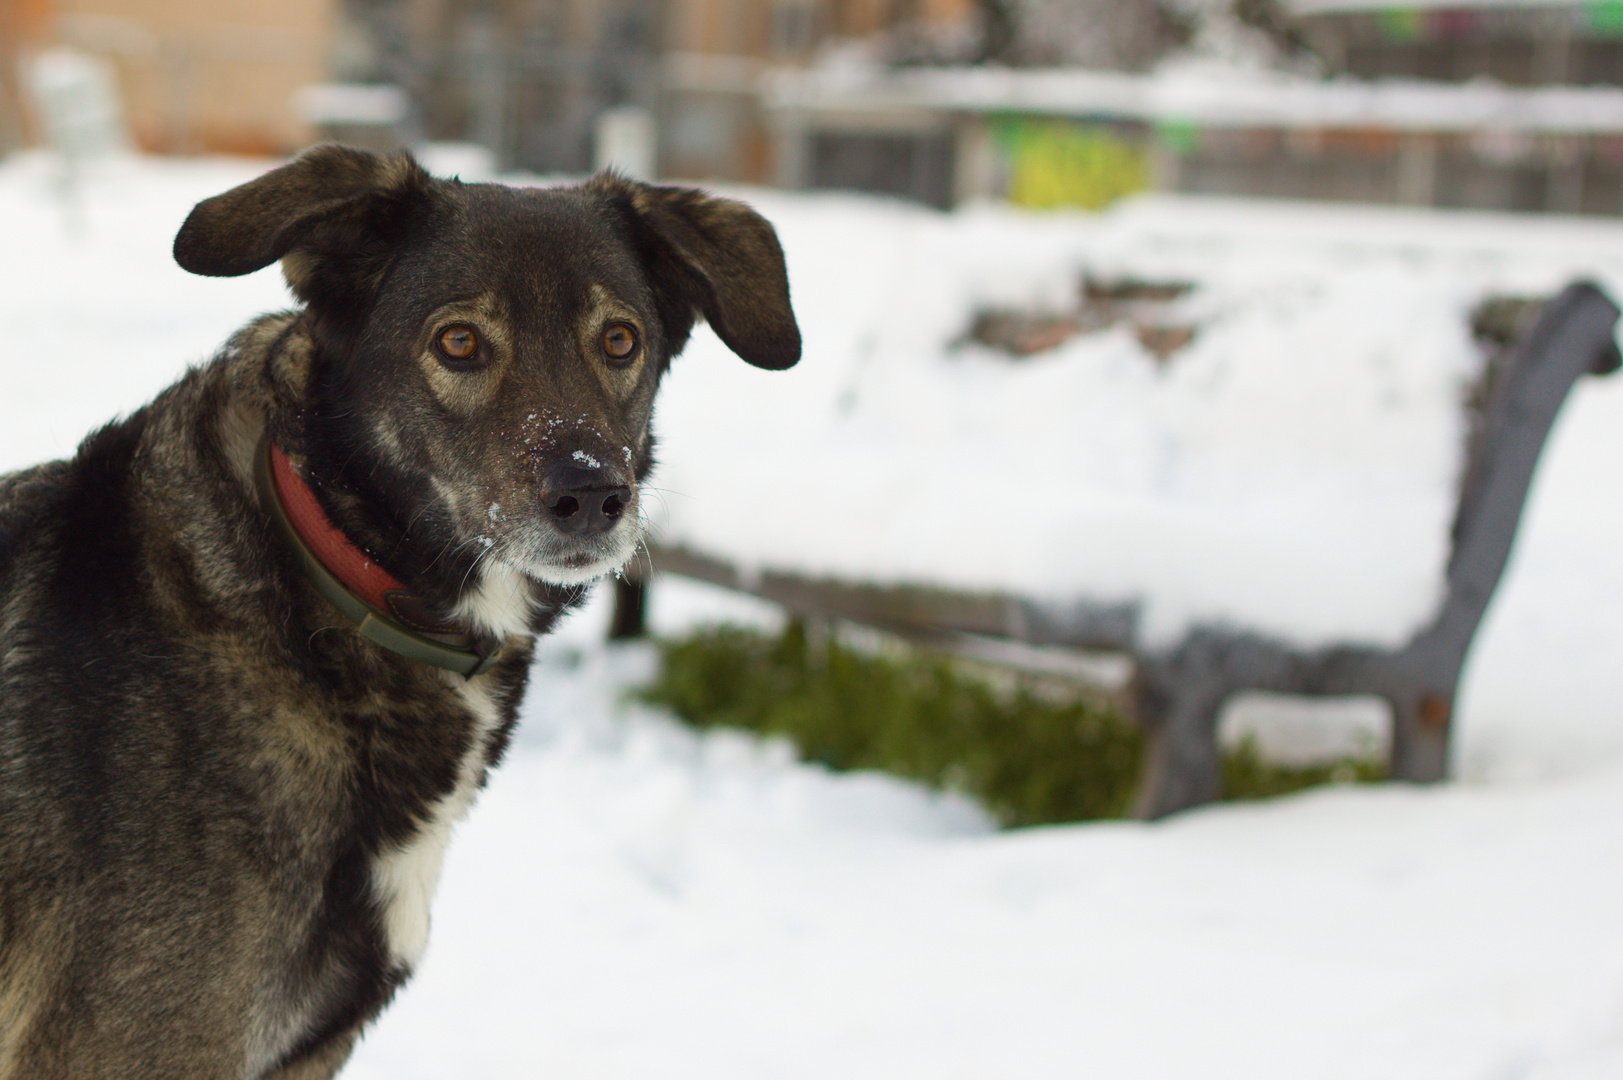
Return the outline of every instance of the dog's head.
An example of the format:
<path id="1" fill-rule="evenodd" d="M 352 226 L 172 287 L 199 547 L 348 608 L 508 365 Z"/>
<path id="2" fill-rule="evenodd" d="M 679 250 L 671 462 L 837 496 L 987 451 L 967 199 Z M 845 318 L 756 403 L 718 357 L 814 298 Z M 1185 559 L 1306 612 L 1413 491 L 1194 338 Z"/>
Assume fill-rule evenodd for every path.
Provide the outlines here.
<path id="1" fill-rule="evenodd" d="M 744 205 L 686 189 L 644 185 L 606 174 L 573 188 L 520 189 L 433 179 L 407 154 L 385 157 L 327 145 L 196 207 L 176 237 L 175 258 L 187 271 L 239 276 L 281 260 L 290 288 L 308 306 L 301 327 L 313 347 L 296 415 L 275 418 L 277 437 L 293 444 L 339 525 L 446 608 L 490 566 L 559 586 L 579 583 L 617 568 L 632 555 L 640 536 L 640 483 L 650 467 L 649 419 L 657 382 L 701 315 L 735 353 L 758 368 L 785 369 L 798 361 L 801 343 L 790 305 L 783 256 L 771 225 Z"/>

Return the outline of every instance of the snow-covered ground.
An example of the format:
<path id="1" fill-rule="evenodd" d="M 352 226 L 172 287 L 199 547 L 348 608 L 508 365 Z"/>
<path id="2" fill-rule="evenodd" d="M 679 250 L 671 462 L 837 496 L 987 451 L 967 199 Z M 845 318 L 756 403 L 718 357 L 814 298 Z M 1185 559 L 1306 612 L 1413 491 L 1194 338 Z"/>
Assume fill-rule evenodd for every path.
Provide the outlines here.
<path id="1" fill-rule="evenodd" d="M 1568 404 L 1543 461 L 1516 554 L 1469 667 L 1460 715 L 1464 782 L 1432 788 L 1331 789 L 1263 805 L 1211 807 L 1158 824 L 1112 823 L 995 834 L 971 805 L 880 776 L 832 775 L 732 733 L 698 734 L 620 697 L 654 662 L 647 649 L 602 646 L 606 609 L 595 603 L 544 645 L 516 747 L 451 848 L 427 961 L 346 1070 L 351 1080 L 536 1077 L 902 1077 L 1591 1078 L 1623 1076 L 1623 775 L 1623 382 L 1589 381 Z M 1407 343 L 1398 320 L 1427 301 L 1466 304 L 1464 285 L 1543 290 L 1579 272 L 1623 286 L 1623 227 L 1608 223 L 1175 200 L 1142 201 L 1100 218 L 1019 218 L 986 208 L 949 220 L 868 200 L 757 195 L 781 227 L 792 264 L 813 275 L 841 235 L 860 309 L 805 286 L 806 379 L 747 370 L 704 334 L 679 364 L 660 420 L 674 460 L 697 422 L 738 440 L 805 439 L 811 407 L 844 399 L 855 427 L 877 438 L 877 408 L 917 356 L 862 345 L 940 334 L 949 321 L 938 294 L 910 295 L 915 280 L 958 299 L 1035 300 L 1082 268 L 1207 273 L 1267 352 L 1303 312 L 1342 311 L 1326 332 Z M 191 204 L 263 169 L 257 162 L 129 163 L 86 185 L 77 234 L 68 232 L 41 159 L 0 164 L 0 307 L 6 328 L 0 396 L 0 470 L 68 452 L 91 426 L 140 403 L 254 312 L 288 302 L 272 272 L 231 281 L 189 278 L 167 259 L 173 232 Z M 772 611 L 698 587 L 664 583 L 653 595 L 655 626 L 674 630 L 707 616 L 771 622 Z M 664 524 L 676 529 L 713 503 L 700 479 L 664 480 Z M 1063 371 L 1091 348 L 1135 380 L 1131 338 L 1107 336 L 1030 364 Z M 747 422 L 723 430 L 716 398 L 696 421 L 689 403 L 702 392 L 750 402 Z M 1001 400 L 990 356 L 959 353 L 987 400 Z M 1166 455 L 1200 478 L 1201 442 Z M 1286 295 L 1268 322 L 1270 288 L 1314 281 Z M 1249 348 L 1239 335 L 1224 346 L 1237 370 Z M 894 237 L 918 240 L 904 265 Z M 1220 326 L 1191 349 L 1224 343 Z"/>

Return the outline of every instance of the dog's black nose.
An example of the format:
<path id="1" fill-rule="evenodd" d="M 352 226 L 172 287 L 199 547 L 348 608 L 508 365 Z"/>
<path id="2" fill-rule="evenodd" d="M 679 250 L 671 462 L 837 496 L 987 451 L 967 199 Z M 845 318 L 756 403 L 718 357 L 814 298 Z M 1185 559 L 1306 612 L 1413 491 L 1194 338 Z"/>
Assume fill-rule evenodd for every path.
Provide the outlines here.
<path id="1" fill-rule="evenodd" d="M 559 463 L 547 471 L 541 501 L 559 531 L 572 536 L 588 537 L 604 534 L 615 526 L 631 501 L 631 488 L 607 469 L 586 467 L 569 463 Z"/>

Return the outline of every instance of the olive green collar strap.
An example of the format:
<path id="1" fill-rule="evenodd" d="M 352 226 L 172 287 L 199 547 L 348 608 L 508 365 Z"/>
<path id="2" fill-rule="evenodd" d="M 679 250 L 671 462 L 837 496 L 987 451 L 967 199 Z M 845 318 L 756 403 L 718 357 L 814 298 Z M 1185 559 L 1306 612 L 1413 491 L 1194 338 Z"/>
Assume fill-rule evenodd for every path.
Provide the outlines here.
<path id="1" fill-rule="evenodd" d="M 473 678 L 493 666 L 502 645 L 494 636 L 477 632 L 468 622 L 441 622 L 426 615 L 427 607 L 343 534 L 324 513 L 314 495 L 280 449 L 268 436 L 262 439 L 255 456 L 255 477 L 260 497 L 283 539 L 292 548 L 316 590 L 354 624 L 362 636 L 401 656 Z"/>

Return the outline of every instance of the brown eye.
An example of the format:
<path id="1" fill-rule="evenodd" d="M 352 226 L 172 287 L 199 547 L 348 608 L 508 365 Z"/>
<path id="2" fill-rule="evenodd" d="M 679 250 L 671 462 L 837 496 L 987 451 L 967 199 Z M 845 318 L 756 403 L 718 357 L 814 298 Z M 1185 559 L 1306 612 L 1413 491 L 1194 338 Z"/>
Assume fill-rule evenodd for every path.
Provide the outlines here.
<path id="1" fill-rule="evenodd" d="M 636 348 L 636 333 L 630 326 L 623 324 L 613 324 L 604 330 L 602 341 L 603 350 L 611 359 L 620 360 L 627 359 Z"/>
<path id="2" fill-rule="evenodd" d="M 473 357 L 478 348 L 478 339 L 472 330 L 465 326 L 452 326 L 442 331 L 438 339 L 438 350 L 447 358 L 458 361 L 466 361 Z"/>

